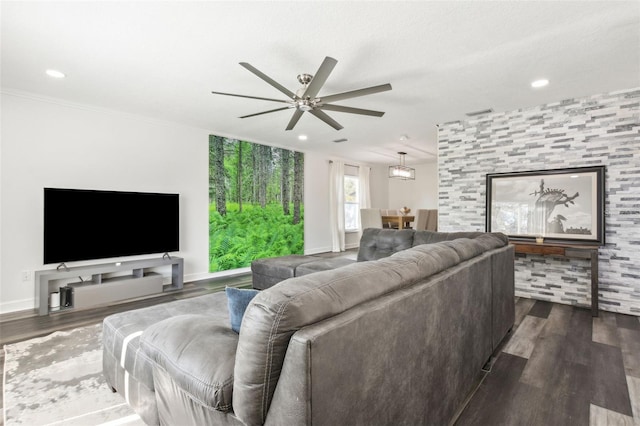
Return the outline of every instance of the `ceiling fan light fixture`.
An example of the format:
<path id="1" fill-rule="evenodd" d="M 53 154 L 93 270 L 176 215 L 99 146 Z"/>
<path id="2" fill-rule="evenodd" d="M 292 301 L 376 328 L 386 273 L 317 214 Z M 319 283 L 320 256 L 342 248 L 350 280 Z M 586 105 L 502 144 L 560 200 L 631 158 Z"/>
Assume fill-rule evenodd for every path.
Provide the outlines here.
<path id="1" fill-rule="evenodd" d="M 405 165 L 405 160 L 406 152 L 398 152 L 400 158 L 399 165 L 389 166 L 389 178 L 395 178 L 403 180 L 415 180 L 415 169 Z"/>
<path id="2" fill-rule="evenodd" d="M 304 111 L 308 111 L 312 110 L 314 106 L 312 102 L 306 99 L 301 99 L 296 101 L 296 106 L 298 110 Z"/>

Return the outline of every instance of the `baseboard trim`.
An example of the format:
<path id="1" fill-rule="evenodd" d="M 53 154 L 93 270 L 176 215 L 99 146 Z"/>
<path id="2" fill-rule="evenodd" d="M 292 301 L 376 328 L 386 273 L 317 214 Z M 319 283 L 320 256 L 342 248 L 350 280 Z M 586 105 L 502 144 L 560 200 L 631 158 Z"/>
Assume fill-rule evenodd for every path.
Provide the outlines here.
<path id="1" fill-rule="evenodd" d="M 331 252 L 333 248 L 329 247 L 319 247 L 321 248 L 305 249 L 304 254 L 307 255 L 311 255 L 315 254 Z"/>
<path id="2" fill-rule="evenodd" d="M 29 299 L 25 299 L 14 301 L 7 302 L 3 303 L 0 303 L 0 315 L 8 314 L 13 313 L 20 311 L 31 310 L 35 309 L 35 298 L 31 298 Z"/>
<path id="3" fill-rule="evenodd" d="M 189 274 L 184 276 L 184 282 L 190 282 L 208 279 L 223 278 L 227 278 L 246 274 L 251 272 L 251 267 L 244 267 L 246 268 L 241 268 L 224 271 L 215 272 L 211 273 L 210 272 L 202 273 L 197 273 Z"/>

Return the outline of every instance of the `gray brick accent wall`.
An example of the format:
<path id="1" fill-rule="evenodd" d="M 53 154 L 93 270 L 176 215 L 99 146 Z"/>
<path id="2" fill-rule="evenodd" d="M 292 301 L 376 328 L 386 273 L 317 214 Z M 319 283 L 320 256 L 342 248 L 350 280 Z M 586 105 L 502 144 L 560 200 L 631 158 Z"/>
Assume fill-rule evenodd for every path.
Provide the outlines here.
<path id="1" fill-rule="evenodd" d="M 606 245 L 599 249 L 599 281 L 600 309 L 640 316 L 640 87 L 605 94 L 573 99 L 507 112 L 493 113 L 462 121 L 447 123 L 439 126 L 438 156 L 439 176 L 439 231 L 473 230 L 485 231 L 485 177 L 487 173 L 511 172 L 602 165 L 606 165 L 605 202 Z M 590 303 L 590 261 L 576 259 L 564 259 L 548 256 L 516 255 L 516 295 L 526 297 L 588 307 Z"/>

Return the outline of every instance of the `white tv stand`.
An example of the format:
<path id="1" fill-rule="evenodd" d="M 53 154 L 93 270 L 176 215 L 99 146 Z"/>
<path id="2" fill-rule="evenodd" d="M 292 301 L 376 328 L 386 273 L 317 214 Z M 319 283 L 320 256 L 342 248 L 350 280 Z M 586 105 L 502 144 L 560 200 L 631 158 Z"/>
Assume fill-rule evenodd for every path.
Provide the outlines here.
<path id="1" fill-rule="evenodd" d="M 179 257 L 166 257 L 122 262 L 116 262 L 59 269 L 36 271 L 36 304 L 39 316 L 46 315 L 54 311 L 65 311 L 101 305 L 124 300 L 183 288 L 183 259 Z M 91 275 L 91 280 L 68 284 L 73 290 L 73 306 L 49 309 L 49 294 L 58 290 L 60 286 L 56 281 L 79 277 Z M 148 269 L 171 265 L 171 284 L 164 288 L 162 275 Z M 131 271 L 128 275 L 110 277 L 106 275 L 125 271 Z"/>

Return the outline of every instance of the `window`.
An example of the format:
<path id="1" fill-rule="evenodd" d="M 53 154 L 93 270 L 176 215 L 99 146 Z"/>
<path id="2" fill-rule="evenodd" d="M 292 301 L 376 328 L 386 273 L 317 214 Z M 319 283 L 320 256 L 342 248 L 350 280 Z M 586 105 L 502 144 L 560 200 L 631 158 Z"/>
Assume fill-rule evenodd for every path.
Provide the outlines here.
<path id="1" fill-rule="evenodd" d="M 347 171 L 345 169 L 344 184 L 345 208 L 345 231 L 357 231 L 359 228 L 359 180 L 357 176 L 347 175 Z"/>

